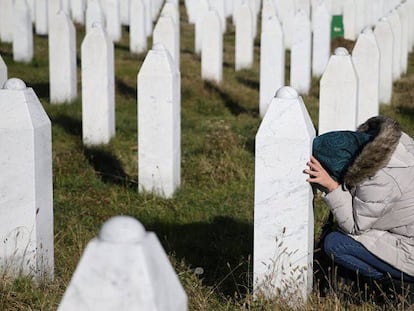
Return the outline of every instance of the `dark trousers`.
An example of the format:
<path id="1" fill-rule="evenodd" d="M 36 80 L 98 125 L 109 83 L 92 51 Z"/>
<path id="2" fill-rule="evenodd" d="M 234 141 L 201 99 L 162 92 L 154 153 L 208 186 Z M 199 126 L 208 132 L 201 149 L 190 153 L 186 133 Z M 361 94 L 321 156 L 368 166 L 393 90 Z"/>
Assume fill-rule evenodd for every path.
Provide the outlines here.
<path id="1" fill-rule="evenodd" d="M 334 231 L 327 234 L 324 239 L 323 247 L 326 254 L 335 261 L 334 263 L 347 269 L 358 273 L 363 276 L 376 280 L 382 279 L 389 275 L 394 279 L 398 280 L 402 279 L 407 282 L 414 282 L 414 277 L 408 275 L 399 270 L 378 258 L 366 249 L 363 245 L 347 235 L 338 231 Z"/>

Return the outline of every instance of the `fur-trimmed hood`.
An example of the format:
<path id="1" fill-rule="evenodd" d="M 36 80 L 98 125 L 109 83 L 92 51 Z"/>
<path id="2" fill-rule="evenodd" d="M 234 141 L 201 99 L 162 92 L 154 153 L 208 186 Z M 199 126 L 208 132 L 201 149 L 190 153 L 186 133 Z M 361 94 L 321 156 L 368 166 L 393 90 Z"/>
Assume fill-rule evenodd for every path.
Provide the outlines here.
<path id="1" fill-rule="evenodd" d="M 366 144 L 360 153 L 348 168 L 344 176 L 344 183 L 350 186 L 354 186 L 369 177 L 372 177 L 379 170 L 385 167 L 390 160 L 399 142 L 402 132 L 398 123 L 394 120 L 388 117 L 382 116 L 377 116 L 369 119 L 358 127 L 357 132 L 364 132 L 374 136 L 373 140 Z"/>

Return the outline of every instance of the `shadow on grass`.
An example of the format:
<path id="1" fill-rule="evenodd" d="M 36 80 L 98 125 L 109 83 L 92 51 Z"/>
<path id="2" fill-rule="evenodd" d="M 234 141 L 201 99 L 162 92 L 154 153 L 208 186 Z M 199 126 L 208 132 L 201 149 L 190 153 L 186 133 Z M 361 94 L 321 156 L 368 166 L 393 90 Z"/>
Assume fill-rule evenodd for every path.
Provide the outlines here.
<path id="1" fill-rule="evenodd" d="M 48 83 L 32 83 L 34 84 L 27 83 L 27 86 L 32 88 L 38 97 L 39 98 L 47 99 L 49 102 L 50 94 L 50 84 Z"/>
<path id="2" fill-rule="evenodd" d="M 215 217 L 210 223 L 202 222 L 182 225 L 159 223 L 150 224 L 147 229 L 156 233 L 167 252 L 174 252 L 178 259 L 184 259 L 191 269 L 202 268 L 203 272 L 200 277 L 205 285 L 217 287 L 219 293 L 228 296 L 232 296 L 236 293 L 243 295 L 251 291 L 252 260 L 253 246 L 253 224 L 244 222 L 237 221 L 230 217 Z"/>
<path id="3" fill-rule="evenodd" d="M 209 91 L 211 91 L 217 93 L 223 100 L 225 105 L 233 115 L 237 116 L 241 114 L 247 114 L 256 117 L 259 113 L 255 110 L 249 110 L 243 107 L 229 95 L 229 94 L 222 90 L 215 84 L 209 81 L 204 81 L 204 87 Z"/>
<path id="4" fill-rule="evenodd" d="M 53 125 L 56 125 L 60 127 L 66 132 L 71 135 L 74 136 L 81 138 L 82 136 L 82 125 L 81 121 L 71 117 L 65 115 L 59 114 L 61 115 L 54 116 L 50 116 L 51 121 Z"/>
<path id="5" fill-rule="evenodd" d="M 124 97 L 133 98 L 135 99 L 137 96 L 137 90 L 133 87 L 130 86 L 125 83 L 122 79 L 116 78 L 115 81 L 118 94 L 119 93 L 123 95 Z"/>
<path id="6" fill-rule="evenodd" d="M 100 147 L 86 147 L 85 145 L 83 152 L 85 156 L 88 161 L 93 167 L 96 172 L 104 183 L 126 186 L 132 189 L 137 189 L 136 184 L 125 172 L 121 163 L 113 153 Z"/>
<path id="7" fill-rule="evenodd" d="M 260 82 L 249 79 L 248 79 L 244 77 L 239 77 L 239 76 L 236 78 L 238 82 L 254 90 L 259 90 L 259 83 Z"/>

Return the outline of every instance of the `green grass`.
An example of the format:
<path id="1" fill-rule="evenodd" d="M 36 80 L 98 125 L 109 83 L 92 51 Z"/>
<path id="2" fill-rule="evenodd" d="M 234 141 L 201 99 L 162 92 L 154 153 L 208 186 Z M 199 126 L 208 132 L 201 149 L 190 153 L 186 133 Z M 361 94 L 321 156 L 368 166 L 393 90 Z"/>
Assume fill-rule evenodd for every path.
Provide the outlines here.
<path id="1" fill-rule="evenodd" d="M 181 4 L 182 151 L 182 184 L 175 196 L 169 200 L 137 192 L 137 138 L 136 77 L 146 54 L 134 55 L 128 52 L 128 30 L 123 28 L 123 40 L 115 46 L 116 64 L 116 137 L 106 146 L 87 148 L 81 144 L 81 98 L 70 104 L 50 105 L 49 99 L 47 38 L 35 36 L 35 58 L 30 64 L 13 63 L 10 44 L 0 43 L 0 53 L 8 66 L 9 77 L 19 77 L 35 90 L 52 122 L 53 144 L 55 261 L 55 281 L 37 287 L 28 279 L 9 280 L 4 277 L 0 283 L 0 310 L 55 310 L 74 271 L 87 242 L 97 235 L 103 222 L 112 216 L 123 214 L 135 217 L 141 221 L 147 230 L 155 232 L 169 255 L 188 294 L 190 310 L 283 310 L 288 308 L 281 302 L 253 301 L 251 295 L 252 275 L 254 167 L 254 148 L 255 136 L 261 120 L 258 113 L 259 89 L 259 40 L 255 41 L 255 61 L 252 70 L 234 71 L 234 27 L 230 24 L 224 38 L 224 62 L 223 83 L 219 85 L 201 80 L 200 57 L 194 54 L 194 27 L 186 22 L 186 15 Z M 392 106 L 381 107 L 381 112 L 400 121 L 405 131 L 414 136 L 413 84 L 414 58 L 410 56 L 409 73 L 396 83 Z M 361 302 L 354 304 L 334 296 L 322 299 L 315 293 L 306 307 L 310 310 L 331 310 L 335 308 L 362 308 L 373 310 L 377 306 Z M 303 97 L 316 127 L 318 119 L 318 80 L 314 78 L 310 95 Z M 317 195 L 315 201 L 315 237 L 319 236 L 321 226 L 327 215 L 327 209 Z M 77 26 L 78 47 L 84 36 L 83 28 Z M 202 274 L 194 273 L 199 266 L 203 270 Z M 332 47 L 342 43 L 335 40 Z M 78 70 L 80 65 L 78 48 Z"/>

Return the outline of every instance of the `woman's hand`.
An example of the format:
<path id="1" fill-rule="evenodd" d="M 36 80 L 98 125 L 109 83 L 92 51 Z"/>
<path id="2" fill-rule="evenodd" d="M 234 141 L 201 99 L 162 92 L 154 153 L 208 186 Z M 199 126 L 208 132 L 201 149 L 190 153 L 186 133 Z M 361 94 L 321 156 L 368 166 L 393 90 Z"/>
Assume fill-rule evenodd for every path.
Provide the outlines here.
<path id="1" fill-rule="evenodd" d="M 322 166 L 318 160 L 315 157 L 311 156 L 310 160 L 307 164 L 308 168 L 310 169 L 305 169 L 304 172 L 305 173 L 309 175 L 308 182 L 317 184 L 321 186 L 329 193 L 339 187 L 339 183 L 335 181 Z"/>

